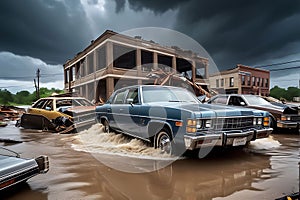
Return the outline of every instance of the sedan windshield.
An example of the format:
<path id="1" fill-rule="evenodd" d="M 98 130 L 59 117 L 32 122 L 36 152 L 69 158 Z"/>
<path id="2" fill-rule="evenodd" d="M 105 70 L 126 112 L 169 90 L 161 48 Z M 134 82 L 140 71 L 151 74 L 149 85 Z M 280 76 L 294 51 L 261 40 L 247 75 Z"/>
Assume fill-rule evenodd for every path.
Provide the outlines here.
<path id="1" fill-rule="evenodd" d="M 188 91 L 184 89 L 179 88 L 165 87 L 144 87 L 143 90 L 143 99 L 144 103 L 159 102 L 183 102 L 200 103 L 200 101 L 198 101 L 195 95 Z"/>
<path id="2" fill-rule="evenodd" d="M 249 96 L 251 95 L 247 96 L 244 96 L 248 102 L 250 106 L 251 105 L 266 105 L 270 104 L 269 102 L 262 98 L 258 96 L 253 95 Z"/>

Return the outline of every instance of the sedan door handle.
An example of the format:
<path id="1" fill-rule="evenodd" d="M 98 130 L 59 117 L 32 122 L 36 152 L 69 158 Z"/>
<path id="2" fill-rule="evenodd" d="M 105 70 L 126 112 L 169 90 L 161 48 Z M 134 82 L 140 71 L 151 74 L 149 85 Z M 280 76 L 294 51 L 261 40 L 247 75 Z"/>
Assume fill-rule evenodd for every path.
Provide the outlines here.
<path id="1" fill-rule="evenodd" d="M 111 112 L 111 108 L 109 108 L 108 107 L 107 112 Z"/>

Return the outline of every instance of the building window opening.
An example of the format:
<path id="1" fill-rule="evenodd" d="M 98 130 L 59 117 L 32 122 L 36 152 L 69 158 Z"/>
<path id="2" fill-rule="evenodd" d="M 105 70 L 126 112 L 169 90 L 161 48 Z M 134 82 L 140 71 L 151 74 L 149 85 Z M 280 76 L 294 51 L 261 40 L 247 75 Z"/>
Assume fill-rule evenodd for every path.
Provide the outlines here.
<path id="1" fill-rule="evenodd" d="M 249 76 L 247 76 L 247 85 L 250 86 L 251 84 L 251 77 Z"/>
<path id="2" fill-rule="evenodd" d="M 100 80 L 99 80 L 96 91 L 95 99 L 95 103 L 97 104 L 101 104 L 105 103 L 106 99 L 107 99 L 106 94 L 106 80 L 104 79 Z"/>
<path id="3" fill-rule="evenodd" d="M 242 85 L 245 85 L 245 76 L 243 75 L 242 74 L 241 79 Z"/>
<path id="4" fill-rule="evenodd" d="M 224 78 L 222 78 L 221 81 L 221 87 L 224 87 Z"/>
<path id="5" fill-rule="evenodd" d="M 91 53 L 87 56 L 87 74 L 89 74 L 93 73 L 94 69 L 93 71 L 94 65 L 94 56 L 93 55 L 95 54 Z"/>
<path id="6" fill-rule="evenodd" d="M 68 80 L 69 74 L 69 70 L 65 70 L 64 76 L 65 74 L 64 80 L 65 78 L 65 84 L 68 83 L 69 78 Z"/>
<path id="7" fill-rule="evenodd" d="M 117 68 L 132 69 L 136 67 L 136 51 L 134 48 L 122 46 L 123 45 L 118 45 L 114 44 L 113 47 L 113 57 L 114 61 L 113 62 L 113 66 Z"/>
<path id="8" fill-rule="evenodd" d="M 181 58 L 176 58 L 176 67 L 178 72 L 183 76 L 189 79 L 190 80 L 192 80 L 192 65 L 188 60 Z"/>
<path id="9" fill-rule="evenodd" d="M 234 87 L 234 77 L 230 77 L 230 85 L 228 86 L 233 87 Z"/>
<path id="10" fill-rule="evenodd" d="M 265 87 L 269 87 L 269 85 L 268 81 L 269 81 L 266 77 L 265 82 Z"/>
<path id="11" fill-rule="evenodd" d="M 171 71 L 172 65 L 172 57 L 164 55 L 158 55 L 158 68 L 162 69 L 163 71 L 167 72 Z"/>
<path id="12" fill-rule="evenodd" d="M 252 86 L 255 86 L 255 77 L 253 75 L 252 80 Z"/>
<path id="13" fill-rule="evenodd" d="M 196 62 L 196 78 L 205 79 L 206 79 L 206 67 L 205 63 L 200 62 Z"/>
<path id="14" fill-rule="evenodd" d="M 219 88 L 219 79 L 216 79 L 216 87 Z"/>
<path id="15" fill-rule="evenodd" d="M 90 83 L 86 86 L 88 87 L 87 96 L 90 101 L 91 101 L 95 98 L 94 95 L 95 92 L 94 83 Z"/>
<path id="16" fill-rule="evenodd" d="M 85 70 L 86 64 L 86 60 L 84 57 L 80 62 L 80 76 L 82 77 L 86 75 Z"/>
<path id="17" fill-rule="evenodd" d="M 153 67 L 153 52 L 142 50 L 141 51 L 141 58 L 142 70 L 143 72 L 147 72 L 151 71 L 151 70 Z"/>
<path id="18" fill-rule="evenodd" d="M 102 69 L 106 67 L 106 45 L 100 47 L 96 50 L 97 60 L 97 70 L 98 70 Z"/>

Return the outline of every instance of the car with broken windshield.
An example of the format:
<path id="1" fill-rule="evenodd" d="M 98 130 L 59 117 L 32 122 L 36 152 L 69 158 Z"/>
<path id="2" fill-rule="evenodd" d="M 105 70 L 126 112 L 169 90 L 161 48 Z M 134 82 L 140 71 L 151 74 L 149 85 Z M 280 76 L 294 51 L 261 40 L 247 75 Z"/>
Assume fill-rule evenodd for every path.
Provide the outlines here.
<path id="1" fill-rule="evenodd" d="M 85 127 L 95 123 L 95 105 L 85 98 L 67 93 L 69 94 L 65 94 L 55 95 L 37 100 L 31 107 L 27 109 L 27 112 L 22 115 L 20 120 L 18 121 L 16 125 L 27 129 L 35 129 L 51 131 L 63 133 L 68 133 L 75 130 L 79 128 Z"/>
<path id="2" fill-rule="evenodd" d="M 111 130 L 122 133 L 144 140 L 156 148 L 159 148 L 162 153 L 172 154 L 180 154 L 188 150 L 198 149 L 202 147 L 207 147 L 220 146 L 224 147 L 231 146 L 244 146 L 251 141 L 261 138 L 267 137 L 273 131 L 269 124 L 270 120 L 268 112 L 244 108 L 234 108 L 226 106 L 217 106 L 206 104 L 202 104 L 193 93 L 184 88 L 154 85 L 140 85 L 123 88 L 115 91 L 105 104 L 96 107 L 96 117 L 98 121 L 104 125 L 104 129 L 107 133 Z"/>
<path id="3" fill-rule="evenodd" d="M 285 128 L 297 130 L 299 131 L 300 127 L 300 107 L 296 105 L 292 105 L 279 103 L 272 103 L 259 96 L 255 95 L 249 95 L 232 94 L 228 95 L 217 95 L 211 98 L 207 103 L 212 104 L 219 104 L 235 106 L 252 108 L 267 111 L 271 113 L 271 121 L 273 128 Z"/>

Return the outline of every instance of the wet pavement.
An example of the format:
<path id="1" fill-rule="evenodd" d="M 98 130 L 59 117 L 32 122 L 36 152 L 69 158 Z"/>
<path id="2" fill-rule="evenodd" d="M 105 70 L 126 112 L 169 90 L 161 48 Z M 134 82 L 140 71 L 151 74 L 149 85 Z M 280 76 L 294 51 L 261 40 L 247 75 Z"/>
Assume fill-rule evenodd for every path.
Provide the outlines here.
<path id="1" fill-rule="evenodd" d="M 101 125 L 95 125 L 91 128 L 78 134 L 62 135 L 38 131 L 23 130 L 15 127 L 12 121 L 8 126 L 0 129 L 0 145 L 20 153 L 21 157 L 32 158 L 41 155 L 49 155 L 50 163 L 50 169 L 48 173 L 39 175 L 28 180 L 27 183 L 0 193 L 2 199 L 146 199 L 262 199 L 275 199 L 294 192 L 299 191 L 299 153 L 300 139 L 299 134 L 286 132 L 273 134 L 270 138 L 258 140 L 251 143 L 248 148 L 240 149 L 213 150 L 207 157 L 198 160 L 196 156 L 176 158 L 161 155 L 155 150 L 138 140 L 127 138 L 119 134 L 103 134 Z M 15 144 L 10 140 L 19 141 Z"/>

